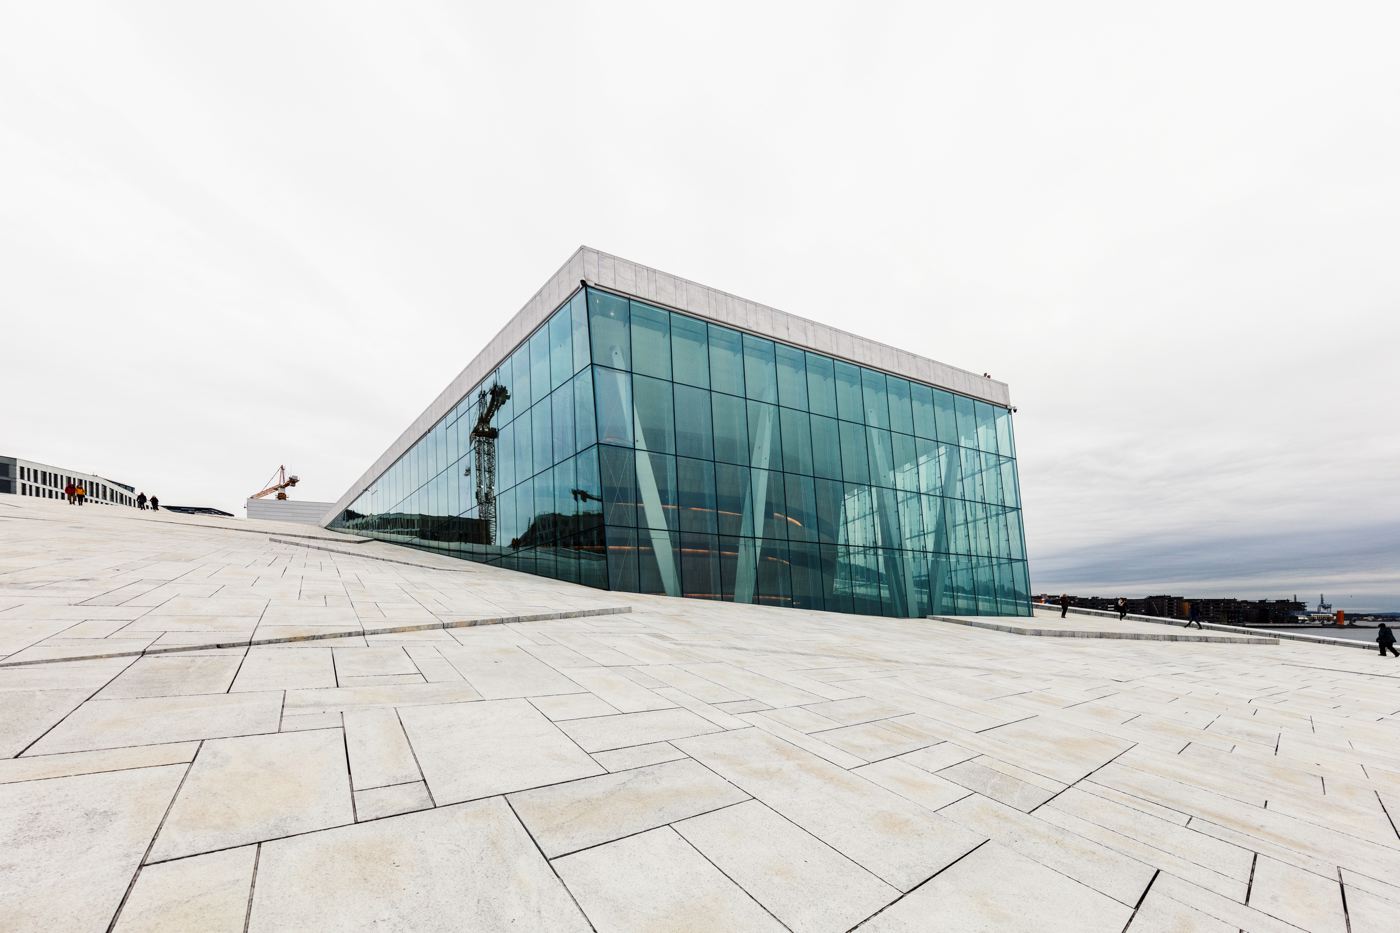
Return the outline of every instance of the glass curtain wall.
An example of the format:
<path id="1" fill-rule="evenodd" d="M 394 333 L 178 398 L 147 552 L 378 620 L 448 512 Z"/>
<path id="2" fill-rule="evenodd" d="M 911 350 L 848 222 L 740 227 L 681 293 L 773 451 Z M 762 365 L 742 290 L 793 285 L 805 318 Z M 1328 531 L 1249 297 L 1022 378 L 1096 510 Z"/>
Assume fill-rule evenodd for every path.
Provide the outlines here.
<path id="1" fill-rule="evenodd" d="M 1029 615 L 1029 587 L 1010 412 L 996 406 L 589 287 L 578 292 L 341 515 L 333 527 L 594 586 L 617 590 L 894 616 L 931 613 Z M 477 501 L 471 432 L 479 417 L 478 393 L 498 382 L 511 396 L 490 423 L 497 428 L 496 521 L 490 528 Z"/>

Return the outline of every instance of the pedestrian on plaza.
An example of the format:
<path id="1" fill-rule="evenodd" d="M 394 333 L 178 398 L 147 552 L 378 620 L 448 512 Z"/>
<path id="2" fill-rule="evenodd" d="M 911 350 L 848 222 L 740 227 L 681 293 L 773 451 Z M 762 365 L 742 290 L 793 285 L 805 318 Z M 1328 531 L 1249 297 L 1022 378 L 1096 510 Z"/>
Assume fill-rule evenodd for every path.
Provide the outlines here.
<path id="1" fill-rule="evenodd" d="M 159 511 L 159 502 L 158 497 L 153 494 L 149 499 L 150 508 L 154 511 Z"/>
<path id="2" fill-rule="evenodd" d="M 71 481 L 64 486 L 64 494 L 69 504 L 75 504 L 77 488 Z"/>
<path id="3" fill-rule="evenodd" d="M 1128 612 L 1128 607 L 1127 600 L 1123 597 L 1119 596 L 1116 601 L 1116 607 L 1120 621 L 1124 621 Z"/>
<path id="4" fill-rule="evenodd" d="M 1066 618 L 1068 609 L 1070 605 L 1070 599 L 1067 594 L 1062 593 L 1061 597 L 1059 599 L 1059 604 L 1061 608 L 1061 617 L 1062 619 Z"/>
<path id="5" fill-rule="evenodd" d="M 147 506 L 147 497 L 144 492 L 140 492 L 136 498 L 137 506 L 139 510 L 145 510 Z"/>
<path id="6" fill-rule="evenodd" d="M 1393 656 L 1400 657 L 1400 653 L 1395 649 L 1396 639 L 1394 632 L 1383 622 L 1380 622 L 1378 628 L 1377 640 L 1379 648 L 1379 654 L 1384 657 L 1388 649 Z"/>
<path id="7" fill-rule="evenodd" d="M 1189 627 L 1193 622 L 1198 629 L 1203 629 L 1200 619 L 1201 615 L 1197 605 L 1193 603 L 1190 607 L 1189 616 L 1185 627 Z"/>
<path id="8" fill-rule="evenodd" d="M 84 504 L 86 494 L 86 490 L 84 486 L 80 484 L 78 484 L 75 490 L 76 499 L 79 506 Z"/>

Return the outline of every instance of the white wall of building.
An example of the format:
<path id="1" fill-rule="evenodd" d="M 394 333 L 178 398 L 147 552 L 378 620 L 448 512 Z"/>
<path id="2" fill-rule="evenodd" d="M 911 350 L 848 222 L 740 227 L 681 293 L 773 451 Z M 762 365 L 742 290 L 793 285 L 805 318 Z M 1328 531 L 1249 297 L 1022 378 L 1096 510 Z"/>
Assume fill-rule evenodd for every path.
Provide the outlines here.
<path id="1" fill-rule="evenodd" d="M 64 487 L 70 482 L 83 487 L 86 491 L 85 502 L 95 504 L 135 506 L 136 491 L 123 484 L 99 475 L 15 457 L 0 456 L 0 492 L 37 498 L 64 500 Z"/>
<path id="2" fill-rule="evenodd" d="M 312 524 L 317 526 L 334 503 L 303 500 L 279 500 L 269 497 L 260 499 L 248 499 L 245 505 L 247 518 Z"/>

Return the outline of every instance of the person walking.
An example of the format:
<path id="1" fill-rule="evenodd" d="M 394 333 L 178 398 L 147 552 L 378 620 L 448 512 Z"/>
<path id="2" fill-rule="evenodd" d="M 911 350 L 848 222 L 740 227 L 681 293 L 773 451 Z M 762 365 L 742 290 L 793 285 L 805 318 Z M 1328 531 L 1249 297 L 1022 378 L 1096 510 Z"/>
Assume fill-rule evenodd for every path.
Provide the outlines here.
<path id="1" fill-rule="evenodd" d="M 1127 600 L 1123 597 L 1119 596 L 1116 601 L 1116 607 L 1120 621 L 1124 621 L 1128 612 Z"/>
<path id="2" fill-rule="evenodd" d="M 137 506 L 139 510 L 145 510 L 147 506 L 147 497 L 144 492 L 140 492 L 136 498 Z"/>
<path id="3" fill-rule="evenodd" d="M 1395 649 L 1396 639 L 1394 632 L 1383 622 L 1378 625 L 1377 636 L 1377 641 L 1379 649 L 1379 654 L 1384 657 L 1388 649 L 1393 656 L 1400 657 L 1400 653 Z"/>
<path id="4" fill-rule="evenodd" d="M 153 495 L 149 497 L 149 501 L 150 507 L 153 511 L 159 511 L 159 501 L 157 496 Z"/>
<path id="5" fill-rule="evenodd" d="M 1198 606 L 1193 603 L 1190 607 L 1189 616 L 1185 627 L 1190 627 L 1193 623 L 1199 629 L 1203 629 L 1200 619 L 1201 615 Z"/>
<path id="6" fill-rule="evenodd" d="M 71 504 L 75 504 L 77 488 L 70 480 L 64 487 L 64 493 L 68 503 Z"/>
<path id="7" fill-rule="evenodd" d="M 1061 608 L 1061 617 L 1062 619 L 1066 618 L 1068 609 L 1070 605 L 1070 599 L 1067 594 L 1062 593 L 1061 597 L 1059 599 L 1059 604 Z"/>
<path id="8" fill-rule="evenodd" d="M 78 506 L 82 506 L 84 503 L 86 494 L 86 490 L 84 486 L 80 484 L 78 484 L 75 490 L 76 497 Z"/>

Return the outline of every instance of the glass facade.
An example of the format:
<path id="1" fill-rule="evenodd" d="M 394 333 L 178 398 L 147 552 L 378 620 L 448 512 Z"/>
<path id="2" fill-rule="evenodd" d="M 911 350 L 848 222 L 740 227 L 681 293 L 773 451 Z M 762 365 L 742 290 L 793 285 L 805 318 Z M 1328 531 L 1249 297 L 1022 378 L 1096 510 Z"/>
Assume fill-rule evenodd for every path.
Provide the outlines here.
<path id="1" fill-rule="evenodd" d="M 1030 615 L 1029 590 L 1011 414 L 998 406 L 590 287 L 578 291 L 330 524 L 332 528 L 601 588 L 877 615 L 916 617 L 933 613 Z M 508 399 L 478 427 L 492 385 L 506 387 Z"/>

